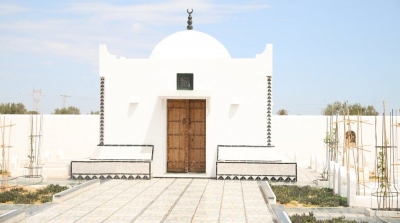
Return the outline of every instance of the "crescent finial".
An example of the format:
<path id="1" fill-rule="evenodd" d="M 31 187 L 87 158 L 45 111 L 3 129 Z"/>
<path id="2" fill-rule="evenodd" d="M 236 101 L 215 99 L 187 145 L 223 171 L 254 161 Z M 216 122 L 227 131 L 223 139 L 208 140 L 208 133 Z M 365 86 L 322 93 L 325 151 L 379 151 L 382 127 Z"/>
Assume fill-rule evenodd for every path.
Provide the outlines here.
<path id="1" fill-rule="evenodd" d="M 192 18 L 191 14 L 193 13 L 193 9 L 192 8 L 190 12 L 188 8 L 187 10 L 188 15 L 189 13 L 187 24 L 188 24 L 187 29 L 188 30 L 192 30 L 193 29 L 192 22 Z"/>

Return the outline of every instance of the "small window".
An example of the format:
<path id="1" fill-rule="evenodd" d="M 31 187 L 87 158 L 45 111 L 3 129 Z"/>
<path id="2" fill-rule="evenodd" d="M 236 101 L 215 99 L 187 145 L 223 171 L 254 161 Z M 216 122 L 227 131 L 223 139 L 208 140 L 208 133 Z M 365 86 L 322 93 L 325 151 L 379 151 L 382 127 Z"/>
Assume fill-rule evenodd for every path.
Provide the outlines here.
<path id="1" fill-rule="evenodd" d="M 177 90 L 193 90 L 193 74 L 191 73 L 178 73 L 177 76 Z"/>

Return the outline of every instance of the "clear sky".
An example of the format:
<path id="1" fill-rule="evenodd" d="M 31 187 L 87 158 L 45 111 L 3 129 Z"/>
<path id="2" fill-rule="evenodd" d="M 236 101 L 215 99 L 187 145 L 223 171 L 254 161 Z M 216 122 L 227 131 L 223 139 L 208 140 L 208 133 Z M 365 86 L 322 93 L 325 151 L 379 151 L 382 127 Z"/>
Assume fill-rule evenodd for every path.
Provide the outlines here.
<path id="1" fill-rule="evenodd" d="M 129 58 L 147 58 L 158 42 L 169 35 L 186 29 L 187 14 L 185 9 L 194 8 L 193 21 L 194 29 L 208 34 L 219 40 L 228 50 L 233 58 L 253 57 L 264 50 L 267 43 L 273 43 L 273 91 L 274 113 L 280 109 L 287 109 L 290 115 L 318 115 L 328 103 L 347 100 L 351 103 L 359 102 L 363 105 L 373 105 L 382 114 L 382 100 L 386 101 L 387 109 L 400 109 L 400 0 L 345 0 L 325 1 L 321 0 L 221 1 L 147 1 L 143 0 L 129 1 L 116 0 L 112 1 L 60 1 L 44 0 L 38 1 L 0 0 L 0 103 L 15 102 L 23 102 L 29 110 L 33 110 L 33 99 L 31 95 L 33 89 L 41 89 L 44 95 L 41 101 L 41 113 L 49 114 L 64 104 L 61 95 L 71 95 L 66 101 L 66 105 L 80 108 L 83 114 L 99 110 L 98 44 L 106 44 L 110 53 Z"/>

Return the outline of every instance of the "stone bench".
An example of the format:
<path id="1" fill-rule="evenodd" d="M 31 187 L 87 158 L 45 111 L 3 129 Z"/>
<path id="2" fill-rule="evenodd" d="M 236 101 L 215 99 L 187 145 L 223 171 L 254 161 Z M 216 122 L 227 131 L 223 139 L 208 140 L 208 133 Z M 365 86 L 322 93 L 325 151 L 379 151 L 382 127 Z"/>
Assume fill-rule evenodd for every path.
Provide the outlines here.
<path id="1" fill-rule="evenodd" d="M 98 146 L 90 159 L 86 160 L 81 160 L 71 161 L 71 179 L 85 179 L 87 180 L 92 179 L 152 179 L 152 171 L 151 167 L 153 158 L 154 146 L 152 145 L 104 145 L 102 146 Z"/>
<path id="2" fill-rule="evenodd" d="M 289 161 L 284 157 L 274 151 L 274 147 L 262 146 L 231 145 L 219 145 L 217 148 L 216 174 L 217 180 L 269 180 L 275 182 L 297 182 L 297 163 Z"/>

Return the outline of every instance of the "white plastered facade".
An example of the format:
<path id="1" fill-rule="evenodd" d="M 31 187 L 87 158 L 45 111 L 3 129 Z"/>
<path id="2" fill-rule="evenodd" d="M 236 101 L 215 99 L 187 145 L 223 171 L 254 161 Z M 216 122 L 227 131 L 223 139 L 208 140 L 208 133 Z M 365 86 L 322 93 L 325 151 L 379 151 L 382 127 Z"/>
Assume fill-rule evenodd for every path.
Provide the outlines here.
<path id="1" fill-rule="evenodd" d="M 175 33 L 166 38 L 157 45 L 148 59 L 133 59 L 119 58 L 109 53 L 105 45 L 100 45 L 100 77 L 104 78 L 104 127 L 103 140 L 104 144 L 149 144 L 154 145 L 154 155 L 152 169 L 154 177 L 166 176 L 167 144 L 167 99 L 206 99 L 206 170 L 205 177 L 216 177 L 216 161 L 217 145 L 267 145 L 267 77 L 272 77 L 272 44 L 267 44 L 265 49 L 260 49 L 261 53 L 252 58 L 237 59 L 231 58 L 228 52 L 221 43 L 209 35 L 193 30 L 189 30 Z M 177 73 L 193 73 L 193 90 L 177 90 Z"/>

